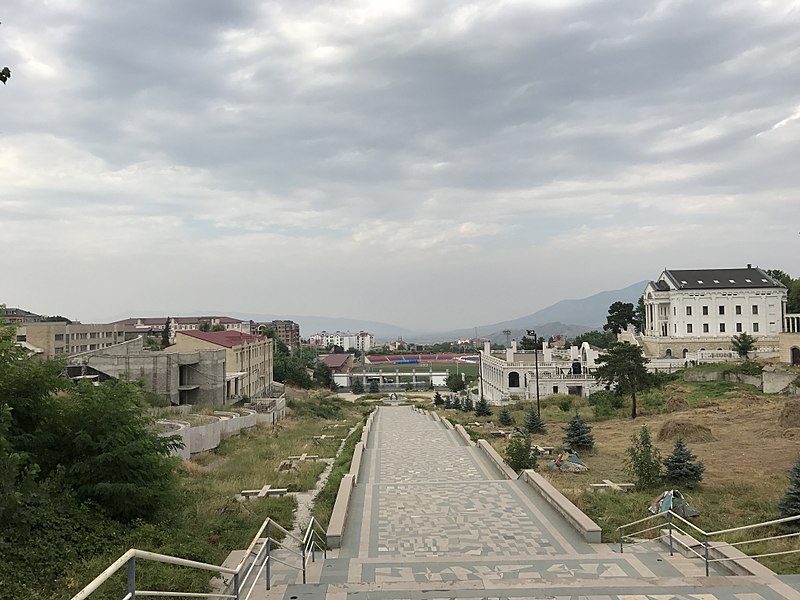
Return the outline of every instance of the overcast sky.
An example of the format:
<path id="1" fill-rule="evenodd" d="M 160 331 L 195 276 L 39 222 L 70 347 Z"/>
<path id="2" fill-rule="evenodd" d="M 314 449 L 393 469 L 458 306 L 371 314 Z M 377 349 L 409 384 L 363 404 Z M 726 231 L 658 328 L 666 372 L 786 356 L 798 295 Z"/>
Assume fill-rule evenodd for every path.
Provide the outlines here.
<path id="1" fill-rule="evenodd" d="M 466 327 L 522 316 L 566 297 L 580 297 L 657 277 L 663 268 L 743 267 L 748 262 L 800 275 L 800 1 L 497 0 L 456 1 L 316 0 L 4 0 L 0 9 L 0 67 L 9 65 L 14 76 L 0 91 L 0 302 L 48 314 L 59 313 L 89 322 L 129 312 L 178 314 L 199 310 L 342 316 L 384 321 L 415 329 Z"/>

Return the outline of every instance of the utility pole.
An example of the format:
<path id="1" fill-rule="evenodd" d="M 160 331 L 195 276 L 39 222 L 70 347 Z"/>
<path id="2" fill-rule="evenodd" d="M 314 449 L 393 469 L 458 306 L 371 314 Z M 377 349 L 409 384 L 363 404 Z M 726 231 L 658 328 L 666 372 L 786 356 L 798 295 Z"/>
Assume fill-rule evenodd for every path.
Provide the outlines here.
<path id="1" fill-rule="evenodd" d="M 537 413 L 540 417 L 540 400 L 539 381 L 538 358 L 538 339 L 535 330 L 531 329 L 527 330 L 527 334 L 532 336 L 534 340 L 535 364 L 535 379 L 536 391 Z"/>
<path id="2" fill-rule="evenodd" d="M 506 348 L 510 348 L 510 336 L 512 332 L 510 329 L 505 329 L 501 332 L 506 336 L 507 341 Z"/>

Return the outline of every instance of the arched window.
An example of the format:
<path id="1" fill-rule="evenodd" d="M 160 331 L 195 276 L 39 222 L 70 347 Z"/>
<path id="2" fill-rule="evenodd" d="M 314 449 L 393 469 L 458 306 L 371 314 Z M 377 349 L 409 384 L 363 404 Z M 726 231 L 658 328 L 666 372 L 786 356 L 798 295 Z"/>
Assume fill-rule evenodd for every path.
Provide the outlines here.
<path id="1" fill-rule="evenodd" d="M 687 358 L 689 351 L 689 350 L 684 348 L 682 352 L 683 357 L 684 359 Z"/>
<path id="2" fill-rule="evenodd" d="M 666 349 L 665 354 L 666 358 L 672 358 L 672 350 L 670 349 Z"/>
<path id="3" fill-rule="evenodd" d="M 792 365 L 800 365 L 800 348 L 794 346 L 791 350 L 791 361 Z"/>
<path id="4" fill-rule="evenodd" d="M 515 372 L 510 372 L 508 376 L 508 388 L 514 387 L 516 388 L 520 387 L 520 377 L 519 373 Z"/>

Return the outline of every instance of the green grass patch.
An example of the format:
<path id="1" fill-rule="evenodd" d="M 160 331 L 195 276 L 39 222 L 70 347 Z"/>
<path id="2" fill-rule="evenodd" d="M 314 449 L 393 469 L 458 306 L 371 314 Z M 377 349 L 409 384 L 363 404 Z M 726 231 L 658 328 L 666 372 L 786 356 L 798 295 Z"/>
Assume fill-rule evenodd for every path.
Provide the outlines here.
<path id="1" fill-rule="evenodd" d="M 312 516 L 319 522 L 323 529 L 327 529 L 334 506 L 340 483 L 343 477 L 349 472 L 355 447 L 360 440 L 363 426 L 359 426 L 349 435 L 334 463 L 325 484 L 316 497 L 312 509 Z"/>

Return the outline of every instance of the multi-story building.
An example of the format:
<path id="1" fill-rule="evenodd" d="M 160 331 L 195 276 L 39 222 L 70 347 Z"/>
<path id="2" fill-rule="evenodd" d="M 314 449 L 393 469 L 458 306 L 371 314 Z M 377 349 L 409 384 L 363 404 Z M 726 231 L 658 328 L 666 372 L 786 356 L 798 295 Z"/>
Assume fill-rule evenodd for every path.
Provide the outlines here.
<path id="1" fill-rule="evenodd" d="M 776 351 L 785 313 L 787 291 L 785 287 L 762 270 L 749 265 L 745 269 L 664 270 L 657 280 L 648 283 L 644 291 L 645 319 L 640 340 L 647 356 L 658 357 L 684 357 L 698 351 L 729 350 L 732 336 L 745 332 L 756 338 L 756 347 L 762 351 Z"/>
<path id="2" fill-rule="evenodd" d="M 175 333 L 179 331 L 198 330 L 205 324 L 210 328 L 224 327 L 225 331 L 237 331 L 245 333 L 250 333 L 250 322 L 225 316 L 205 316 L 171 317 L 147 317 L 129 318 L 117 321 L 113 323 L 124 328 L 128 339 L 133 339 L 141 335 L 161 336 L 166 324 L 169 320 L 170 332 L 170 341 L 174 339 Z"/>
<path id="3" fill-rule="evenodd" d="M 321 347 L 340 346 L 345 350 L 356 349 L 365 353 L 375 345 L 373 334 L 367 332 L 361 331 L 357 333 L 336 331 L 332 333 L 324 331 L 310 336 L 309 344 Z"/>
<path id="4" fill-rule="evenodd" d="M 277 338 L 288 346 L 295 347 L 300 345 L 300 327 L 296 322 L 289 320 L 275 320 L 267 322 L 255 322 L 251 321 L 251 334 L 263 334 L 267 328 L 274 330 Z"/>
<path id="5" fill-rule="evenodd" d="M 58 322 L 27 323 L 17 329 L 17 341 L 27 343 L 28 347 L 41 354 L 46 358 L 52 358 L 62 355 L 70 355 L 105 348 L 123 341 L 125 337 L 124 328 L 116 324 L 89 324 Z"/>
<path id="6" fill-rule="evenodd" d="M 20 308 L 8 307 L 9 308 L 0 307 L 0 321 L 4 321 L 11 324 L 19 324 L 36 323 L 41 322 L 43 318 L 42 316 L 25 310 Z"/>
<path id="7" fill-rule="evenodd" d="M 192 404 L 204 404 L 223 405 L 226 398 L 226 351 L 221 349 L 194 350 L 187 352 L 148 351 L 143 346 L 143 336 L 135 339 L 70 356 L 67 360 L 67 371 L 69 376 L 75 378 L 87 378 L 97 382 L 122 377 L 141 381 L 144 388 L 167 400 L 171 405 Z"/>
<path id="8" fill-rule="evenodd" d="M 230 399 L 245 396 L 252 398 L 264 397 L 270 390 L 273 374 L 273 341 L 263 336 L 257 336 L 239 331 L 202 332 L 196 329 L 186 331 L 178 331 L 175 336 L 175 343 L 166 349 L 167 352 L 183 353 L 200 350 L 215 349 L 226 349 L 226 398 Z"/>

